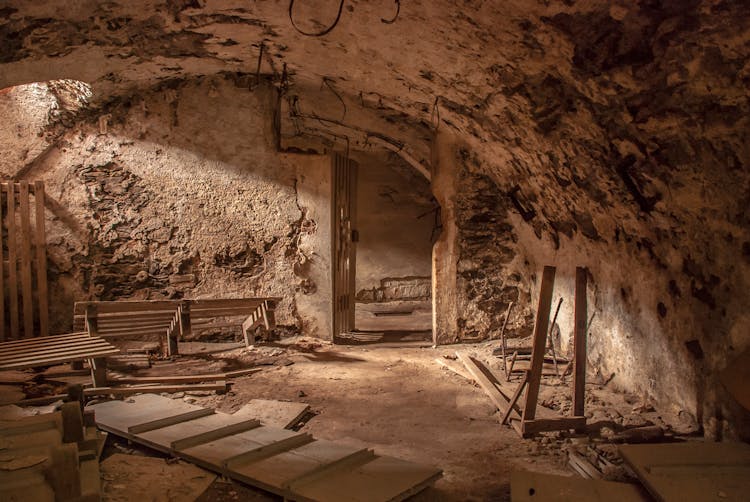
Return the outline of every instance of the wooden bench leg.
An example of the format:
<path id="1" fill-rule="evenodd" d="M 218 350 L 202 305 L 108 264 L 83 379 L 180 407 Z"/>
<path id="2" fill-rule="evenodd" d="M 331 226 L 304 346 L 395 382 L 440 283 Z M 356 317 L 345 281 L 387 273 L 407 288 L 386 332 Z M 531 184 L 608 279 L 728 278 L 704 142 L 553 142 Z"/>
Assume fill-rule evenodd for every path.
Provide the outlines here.
<path id="1" fill-rule="evenodd" d="M 90 360 L 92 378 L 94 387 L 105 387 L 108 385 L 107 374 L 107 363 L 106 358 L 95 358 Z"/>

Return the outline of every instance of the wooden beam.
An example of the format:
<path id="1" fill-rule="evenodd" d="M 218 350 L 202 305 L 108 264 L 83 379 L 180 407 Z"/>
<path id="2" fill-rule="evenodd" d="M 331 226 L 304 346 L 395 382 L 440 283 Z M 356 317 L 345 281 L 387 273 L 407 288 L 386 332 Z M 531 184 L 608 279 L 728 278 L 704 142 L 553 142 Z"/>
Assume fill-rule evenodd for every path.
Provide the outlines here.
<path id="1" fill-rule="evenodd" d="M 35 181 L 34 186 L 35 208 L 35 230 L 36 236 L 35 240 L 36 260 L 37 293 L 39 316 L 39 336 L 47 336 L 49 333 L 49 315 L 48 294 L 46 240 L 45 219 L 45 196 L 44 183 L 41 181 Z"/>
<path id="2" fill-rule="evenodd" d="M 519 383 L 517 388 L 508 404 L 508 407 L 503 415 L 501 420 L 501 424 L 506 424 L 522 392 L 528 381 L 529 372 L 525 371 L 523 375 L 522 379 Z"/>
<path id="3" fill-rule="evenodd" d="M 228 389 L 228 384 L 224 381 L 211 384 L 179 385 L 161 385 L 133 387 L 114 387 L 94 388 L 84 389 L 84 395 L 88 397 L 92 396 L 107 395 L 123 396 L 141 393 L 172 393 L 186 391 L 207 391 L 226 392 Z"/>
<path id="4" fill-rule="evenodd" d="M 27 181 L 21 181 L 19 191 L 20 224 L 21 232 L 21 265 L 20 267 L 21 275 L 23 313 L 24 337 L 29 338 L 35 336 L 34 331 L 34 318 L 32 280 L 31 263 L 32 258 L 31 245 L 30 211 L 29 198 L 29 186 Z"/>
<path id="5" fill-rule="evenodd" d="M 462 352 L 456 351 L 456 355 L 463 364 L 474 380 L 484 391 L 500 412 L 505 413 L 515 414 L 517 420 L 521 418 L 517 411 L 510 407 L 508 400 L 489 379 L 484 373 L 473 358 Z"/>
<path id="6" fill-rule="evenodd" d="M 528 381 L 528 387 L 523 410 L 523 421 L 534 420 L 539 390 L 541 382 L 542 370 L 546 346 L 546 342 L 556 269 L 550 266 L 545 266 L 543 271 L 533 339 L 532 360 Z"/>
<path id="7" fill-rule="evenodd" d="M 573 414 L 580 416 L 585 415 L 585 388 L 587 353 L 587 269 L 580 267 L 576 267 L 575 291 L 574 334 L 574 356 L 573 360 L 574 368 L 573 372 L 574 376 L 573 383 Z"/>
<path id="8" fill-rule="evenodd" d="M 523 437 L 530 436 L 540 432 L 545 432 L 562 430 L 577 429 L 585 427 L 586 421 L 586 417 L 582 416 L 575 416 L 571 417 L 545 418 L 530 420 L 523 420 L 522 425 Z"/>
<path id="9" fill-rule="evenodd" d="M 15 194 L 14 183 L 6 183 L 8 193 L 7 200 L 8 260 L 8 284 L 10 324 L 10 339 L 19 339 L 18 294 L 17 269 L 16 217 L 15 204 L 16 199 Z"/>

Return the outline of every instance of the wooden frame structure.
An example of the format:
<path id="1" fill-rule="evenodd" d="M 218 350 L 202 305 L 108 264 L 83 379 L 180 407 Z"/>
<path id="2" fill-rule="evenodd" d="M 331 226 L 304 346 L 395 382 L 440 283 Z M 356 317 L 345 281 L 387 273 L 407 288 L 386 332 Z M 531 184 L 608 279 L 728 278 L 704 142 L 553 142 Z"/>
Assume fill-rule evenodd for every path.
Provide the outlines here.
<path id="1" fill-rule="evenodd" d="M 0 219 L 2 226 L 3 241 L 0 247 L 0 261 L 3 267 L 0 280 L 0 341 L 49 335 L 47 268 L 45 225 L 45 192 L 43 182 L 20 181 L 0 183 Z"/>
<path id="2" fill-rule="evenodd" d="M 579 432 L 585 430 L 586 420 L 584 413 L 586 354 L 586 326 L 587 306 L 586 302 L 587 270 L 580 267 L 576 268 L 574 356 L 573 405 L 573 416 L 562 417 L 544 408 L 538 408 L 537 405 L 547 342 L 549 320 L 556 269 L 550 266 L 545 266 L 543 272 L 533 338 L 531 365 L 515 388 L 497 379 L 492 372 L 478 361 L 461 352 L 455 353 L 474 379 L 503 414 L 502 423 L 508 423 L 523 437 L 528 437 L 540 432 L 573 429 Z M 525 389 L 525 399 L 522 405 L 518 403 Z"/>
<path id="3" fill-rule="evenodd" d="M 98 301 L 76 302 L 74 308 L 74 327 L 78 330 L 85 330 L 92 336 L 100 336 L 104 338 L 117 338 L 155 335 L 164 336 L 166 352 L 170 356 L 178 353 L 177 341 L 191 335 L 194 326 L 207 325 L 215 318 L 236 317 L 244 317 L 241 325 L 246 347 L 251 344 L 252 331 L 259 325 L 270 331 L 275 328 L 275 318 L 274 311 L 280 298 L 241 298 L 239 299 L 204 299 L 121 301 Z"/>

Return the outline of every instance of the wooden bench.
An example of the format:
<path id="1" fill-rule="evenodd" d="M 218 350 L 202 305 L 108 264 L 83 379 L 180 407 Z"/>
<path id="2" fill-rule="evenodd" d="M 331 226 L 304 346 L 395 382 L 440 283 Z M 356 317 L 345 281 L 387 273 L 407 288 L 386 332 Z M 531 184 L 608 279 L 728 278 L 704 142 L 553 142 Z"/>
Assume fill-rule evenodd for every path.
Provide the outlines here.
<path id="1" fill-rule="evenodd" d="M 106 385 L 106 357 L 119 354 L 120 350 L 102 338 L 91 336 L 87 333 L 83 332 L 34 338 L 0 343 L 0 370 L 22 369 L 88 360 L 92 371 L 92 378 L 97 385 Z"/>
<path id="2" fill-rule="evenodd" d="M 208 326 L 212 319 L 230 317 L 241 317 L 245 320 L 234 325 L 241 325 L 246 346 L 251 345 L 251 332 L 260 325 L 268 331 L 275 328 L 274 310 L 280 298 L 242 298 L 238 299 L 203 299 L 76 302 L 74 308 L 74 329 L 86 330 L 90 335 L 111 338 L 157 335 L 165 337 L 165 348 L 168 355 L 178 354 L 177 339 L 184 339 L 192 334 L 193 326 Z"/>

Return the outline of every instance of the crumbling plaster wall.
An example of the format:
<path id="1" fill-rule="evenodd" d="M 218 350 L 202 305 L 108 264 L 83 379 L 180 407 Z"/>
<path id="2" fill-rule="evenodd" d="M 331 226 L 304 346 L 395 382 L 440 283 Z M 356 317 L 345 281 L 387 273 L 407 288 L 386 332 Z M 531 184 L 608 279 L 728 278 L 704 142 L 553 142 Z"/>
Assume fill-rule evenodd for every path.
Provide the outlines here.
<path id="1" fill-rule="evenodd" d="M 271 118 L 272 88 L 262 85 L 249 92 L 246 80 L 222 75 L 185 81 L 175 80 L 125 96 L 119 96 L 86 113 L 51 144 L 39 146 L 39 136 L 50 125 L 39 118 L 56 103 L 43 84 L 14 89 L 15 100 L 0 96 L 6 107 L 15 107 L 18 127 L 2 142 L 4 178 L 20 175 L 30 179 L 43 179 L 54 205 L 48 224 L 52 315 L 56 330 L 70 329 L 72 301 L 86 299 L 281 296 L 276 322 L 290 331 L 325 337 L 329 334 L 330 286 L 329 282 L 330 244 L 330 160 L 325 156 L 276 153 Z M 39 159 L 18 158 L 27 143 L 43 154 Z M 37 131 L 30 130 L 23 117 L 30 117 Z"/>

